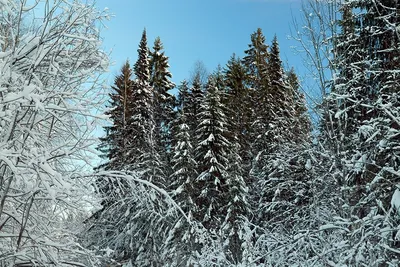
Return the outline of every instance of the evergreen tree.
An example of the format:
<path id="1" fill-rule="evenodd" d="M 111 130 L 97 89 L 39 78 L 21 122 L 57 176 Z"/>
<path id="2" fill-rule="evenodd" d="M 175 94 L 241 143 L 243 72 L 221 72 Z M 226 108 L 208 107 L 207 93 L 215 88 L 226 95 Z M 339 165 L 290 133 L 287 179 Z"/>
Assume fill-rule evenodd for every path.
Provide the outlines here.
<path id="1" fill-rule="evenodd" d="M 112 123 L 112 125 L 104 127 L 105 133 L 105 137 L 100 138 L 100 144 L 98 150 L 102 153 L 101 157 L 107 161 L 96 168 L 99 170 L 119 170 L 123 169 L 126 162 L 124 155 L 127 151 L 125 149 L 130 140 L 129 139 L 130 135 L 126 135 L 127 129 L 127 124 L 132 114 L 132 97 L 133 81 L 131 80 L 132 72 L 129 62 L 127 60 L 121 69 L 121 74 L 115 77 L 110 96 L 109 108 L 105 114 L 109 116 Z M 101 196 L 104 198 L 102 203 L 103 207 L 108 206 L 114 199 L 119 197 L 115 195 L 121 184 L 115 184 L 105 177 L 102 177 L 96 180 L 96 186 Z"/>
<path id="2" fill-rule="evenodd" d="M 227 139 L 227 122 L 224 108 L 221 102 L 221 93 L 215 85 L 215 81 L 210 78 L 207 87 L 207 91 L 201 106 L 198 116 L 198 126 L 196 131 L 198 142 L 195 152 L 195 156 L 198 166 L 198 177 L 196 178 L 194 188 L 196 189 L 195 196 L 196 201 L 195 218 L 207 228 L 215 228 L 219 226 L 226 213 L 223 209 L 226 198 L 226 185 L 228 160 L 229 150 L 231 145 Z"/>
<path id="3" fill-rule="evenodd" d="M 249 193 L 248 186 L 245 180 L 247 177 L 244 170 L 242 160 L 239 154 L 240 150 L 240 145 L 236 137 L 232 135 L 231 142 L 231 146 L 229 151 L 226 183 L 228 190 L 226 198 L 227 204 L 227 214 L 222 227 L 227 235 L 229 240 L 228 249 L 228 256 L 233 262 L 238 263 L 242 262 L 243 241 L 244 243 L 243 234 L 243 230 L 244 220 L 242 219 L 249 215 L 250 206 L 249 202 Z"/>
<path id="4" fill-rule="evenodd" d="M 253 97 L 252 90 L 246 86 L 247 76 L 246 70 L 240 59 L 232 55 L 226 66 L 224 71 L 225 75 L 225 82 L 227 90 L 227 116 L 230 122 L 231 127 L 230 131 L 236 135 L 239 145 L 239 155 L 242 160 L 243 167 L 246 171 L 247 174 L 250 169 L 252 157 L 250 152 L 251 143 L 251 139 L 253 132 L 252 124 L 253 112 L 252 108 L 256 105 Z"/>
<path id="5" fill-rule="evenodd" d="M 149 172 L 147 177 L 151 182 L 154 170 L 154 169 L 160 165 L 151 161 L 158 160 L 158 156 L 155 150 L 155 127 L 153 105 L 153 89 L 150 85 L 149 66 L 149 62 L 146 31 L 144 30 L 139 46 L 138 53 L 138 59 L 135 64 L 134 73 L 136 77 L 133 86 L 133 92 L 132 115 L 129 121 L 128 130 L 128 134 L 132 136 L 132 140 L 130 144 L 128 144 L 129 150 L 126 156 L 129 161 L 129 165 L 128 168 Z"/>
<path id="6" fill-rule="evenodd" d="M 291 128 L 293 132 L 292 139 L 296 144 L 301 144 L 305 142 L 309 142 L 311 138 L 310 136 L 311 132 L 311 123 L 310 118 L 306 104 L 306 101 L 304 95 L 300 90 L 300 83 L 298 78 L 293 68 L 286 74 L 285 80 L 285 85 L 287 86 L 288 90 L 292 92 L 293 97 L 293 101 L 294 121 Z"/>
<path id="7" fill-rule="evenodd" d="M 194 185 L 194 179 L 196 176 L 196 162 L 194 159 L 194 148 L 192 147 L 189 129 L 186 116 L 183 108 L 179 113 L 175 123 L 177 125 L 176 136 L 176 144 L 173 150 L 173 156 L 172 160 L 173 166 L 173 173 L 171 176 L 173 194 L 181 208 L 187 213 L 191 213 L 194 205 L 195 199 L 193 199 L 195 190 L 193 187 Z"/>
<path id="8" fill-rule="evenodd" d="M 174 114 L 173 108 L 174 109 L 175 97 L 168 92 L 175 87 L 174 83 L 169 80 L 173 77 L 172 76 L 168 69 L 169 67 L 168 58 L 163 51 L 163 46 L 159 37 L 157 37 L 154 43 L 153 50 L 150 54 L 150 85 L 154 91 L 154 120 L 156 129 L 155 130 L 155 138 L 158 144 L 158 151 L 165 165 L 169 165 L 170 161 L 169 153 L 171 149 L 171 131 L 170 129 Z"/>
<path id="9" fill-rule="evenodd" d="M 293 224 L 293 220 L 289 218 L 288 214 L 299 214 L 298 210 L 308 204 L 311 193 L 310 186 L 310 178 L 305 167 L 306 163 L 302 151 L 309 149 L 310 124 L 303 97 L 298 90 L 298 81 L 294 71 L 291 75 L 290 80 L 285 76 L 280 57 L 280 51 L 278 42 L 275 35 L 268 56 L 268 75 L 270 84 L 258 91 L 258 104 L 257 118 L 253 124 L 257 134 L 252 146 L 255 156 L 253 166 L 251 170 L 252 180 L 252 196 L 254 213 L 257 211 L 256 222 L 268 229 L 288 227 Z"/>
<path id="10" fill-rule="evenodd" d="M 249 97 L 250 101 L 249 112 L 249 123 L 252 127 L 251 131 L 249 131 L 248 141 L 250 145 L 250 149 L 251 157 L 254 158 L 260 150 L 265 149 L 264 144 L 259 140 L 264 140 L 263 135 L 266 131 L 266 122 L 264 114 L 270 108 L 267 107 L 266 96 L 270 87 L 270 81 L 268 73 L 269 68 L 268 63 L 269 54 L 268 51 L 268 45 L 264 42 L 266 41 L 261 29 L 259 27 L 251 36 L 251 42 L 249 45 L 249 49 L 245 51 L 246 56 L 243 59 L 243 64 L 246 70 L 247 86 L 249 86 Z"/>
<path id="11" fill-rule="evenodd" d="M 178 88 L 178 96 L 177 107 L 174 121 L 172 123 L 173 136 L 172 143 L 172 173 L 170 177 L 170 184 L 169 189 L 174 199 L 177 203 L 192 221 L 195 205 L 195 194 L 194 181 L 197 176 L 196 167 L 196 162 L 194 158 L 194 148 L 192 144 L 192 139 L 188 119 L 185 112 L 188 108 L 187 104 L 189 99 L 189 86 L 185 79 Z M 195 237 L 190 225 L 186 222 L 185 218 L 180 218 L 170 234 L 172 237 L 171 242 L 167 247 L 168 253 L 172 258 L 172 262 L 179 262 L 189 264 L 196 261 L 194 256 L 198 246 L 195 241 Z"/>
<path id="12" fill-rule="evenodd" d="M 138 53 L 138 59 L 135 64 L 134 67 L 134 73 L 136 77 L 137 82 L 144 84 L 150 84 L 150 75 L 149 50 L 147 44 L 147 34 L 145 28 L 144 30 L 139 44 Z"/>
<path id="13" fill-rule="evenodd" d="M 130 141 L 127 145 L 128 152 L 125 155 L 127 163 L 125 169 L 132 171 L 140 176 L 140 178 L 148 181 L 161 188 L 165 188 L 165 167 L 158 150 L 154 106 L 155 89 L 151 86 L 149 50 L 147 46 L 147 40 L 146 31 L 143 32 L 138 51 L 138 59 L 135 64 L 134 68 L 135 80 L 133 81 L 131 111 L 131 115 L 127 125 L 127 135 Z M 116 217 L 120 216 L 123 223 L 118 223 L 122 228 L 115 231 L 120 231 L 120 235 L 126 235 L 121 241 L 120 248 L 121 252 L 131 259 L 131 262 L 136 265 L 156 266 L 160 266 L 160 249 L 165 238 L 167 223 L 165 218 L 161 218 L 156 214 L 165 208 L 165 202 L 160 202 L 151 191 L 152 196 L 140 203 L 137 203 L 138 196 L 131 192 L 128 192 L 120 207 L 114 208 L 117 213 L 123 212 L 135 214 L 134 219 L 128 218 L 122 214 L 115 214 Z M 131 243 L 134 238 L 138 242 Z M 125 229 L 129 229 L 129 232 L 125 233 Z"/>
<path id="14" fill-rule="evenodd" d="M 138 59 L 134 67 L 135 80 L 133 81 L 132 98 L 132 110 L 130 118 L 128 122 L 126 135 L 129 136 L 129 142 L 127 145 L 127 152 L 124 156 L 127 162 L 125 169 L 137 171 L 141 173 L 143 178 L 155 184 L 160 187 L 164 187 L 165 183 L 165 171 L 163 163 L 157 148 L 157 142 L 155 129 L 154 112 L 154 90 L 150 84 L 149 67 L 150 69 L 149 58 L 149 51 L 147 47 L 147 40 L 146 31 L 144 30 L 139 46 L 138 53 Z"/>
<path id="15" fill-rule="evenodd" d="M 268 74 L 272 85 L 282 85 L 284 81 L 284 73 L 280 56 L 280 51 L 277 36 L 275 35 L 273 39 L 269 54 L 268 55 Z"/>
<path id="16" fill-rule="evenodd" d="M 252 88 L 260 90 L 264 88 L 269 86 L 270 82 L 268 74 L 268 46 L 265 42 L 266 40 L 261 28 L 258 28 L 257 31 L 251 34 L 251 44 L 248 45 L 249 49 L 245 51 L 246 56 L 243 59 L 243 63 L 246 67 L 248 71 L 248 83 Z"/>
<path id="17" fill-rule="evenodd" d="M 272 43 L 271 49 L 268 55 L 269 56 L 268 65 L 268 75 L 271 82 L 270 86 L 265 91 L 265 93 L 261 93 L 263 109 L 259 111 L 260 125 L 260 128 L 264 130 L 261 133 L 262 137 L 257 140 L 259 144 L 258 147 L 270 150 L 275 146 L 286 143 L 291 143 L 294 139 L 294 134 L 291 128 L 295 119 L 294 104 L 294 97 L 293 90 L 288 85 L 284 83 L 284 74 L 277 37 L 275 36 Z"/>
<path id="18" fill-rule="evenodd" d="M 187 101 L 185 113 L 187 117 L 190 133 L 192 145 L 195 147 L 197 146 L 197 139 L 196 130 L 199 122 L 198 119 L 198 115 L 200 112 L 201 106 L 201 102 L 202 104 L 204 94 L 202 85 L 200 80 L 200 76 L 199 75 L 195 76 L 195 77 L 191 87 L 189 91 L 189 93 Z"/>
<path id="19" fill-rule="evenodd" d="M 189 108 L 190 94 L 189 89 L 189 85 L 187 81 L 185 80 L 183 81 L 182 81 L 178 88 L 178 92 L 177 105 L 177 110 L 180 111 L 184 110 L 184 108 L 186 112 Z"/>
<path id="20" fill-rule="evenodd" d="M 109 94 L 110 100 L 109 109 L 104 113 L 109 116 L 112 122 L 112 126 L 105 126 L 104 129 L 106 134 L 104 138 L 100 138 L 101 143 L 98 149 L 103 153 L 102 157 L 107 160 L 103 165 L 99 166 L 100 169 L 111 170 L 116 170 L 120 169 L 124 162 L 123 154 L 122 150 L 126 147 L 128 137 L 125 134 L 127 123 L 131 115 L 132 93 L 132 89 L 133 81 L 131 80 L 132 72 L 128 61 L 121 67 L 121 74 L 115 77 L 113 86 L 111 87 L 113 92 Z"/>

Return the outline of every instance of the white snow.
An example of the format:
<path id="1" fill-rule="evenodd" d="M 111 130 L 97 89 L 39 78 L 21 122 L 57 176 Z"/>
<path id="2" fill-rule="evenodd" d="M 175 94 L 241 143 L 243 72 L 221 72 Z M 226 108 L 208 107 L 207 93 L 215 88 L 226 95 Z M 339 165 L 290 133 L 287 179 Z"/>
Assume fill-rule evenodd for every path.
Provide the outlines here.
<path id="1" fill-rule="evenodd" d="M 311 164 L 311 160 L 309 159 L 307 159 L 305 166 L 305 167 L 307 170 L 311 170 L 312 166 Z"/>
<path id="2" fill-rule="evenodd" d="M 400 204 L 400 192 L 399 188 L 396 188 L 395 192 L 393 194 L 391 201 L 391 206 L 396 210 L 398 211 L 396 212 L 399 212 Z"/>

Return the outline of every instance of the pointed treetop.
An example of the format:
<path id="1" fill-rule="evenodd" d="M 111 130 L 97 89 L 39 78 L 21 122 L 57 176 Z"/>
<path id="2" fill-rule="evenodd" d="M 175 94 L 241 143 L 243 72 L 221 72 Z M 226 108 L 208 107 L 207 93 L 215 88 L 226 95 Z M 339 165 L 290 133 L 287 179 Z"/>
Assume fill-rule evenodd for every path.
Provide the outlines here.
<path id="1" fill-rule="evenodd" d="M 269 73 L 272 84 L 281 84 L 283 81 L 284 72 L 283 71 L 282 62 L 280 56 L 280 52 L 278 40 L 276 34 L 273 39 L 269 55 Z"/>
<path id="2" fill-rule="evenodd" d="M 295 72 L 294 68 L 292 67 L 287 73 L 287 82 L 290 86 L 292 88 L 295 90 L 298 90 L 300 87 L 300 83 L 296 73 Z"/>
<path id="3" fill-rule="evenodd" d="M 234 54 L 233 54 L 226 65 L 224 69 L 225 79 L 225 83 L 227 87 L 234 91 L 238 91 L 244 87 L 243 82 L 245 81 L 246 77 L 246 71 L 243 64 L 242 65 L 241 59 Z"/>
<path id="4" fill-rule="evenodd" d="M 149 71 L 149 50 L 147 46 L 147 40 L 146 29 L 144 29 L 138 50 L 138 59 L 136 63 L 135 64 L 134 69 L 136 77 L 139 81 L 140 82 L 144 83 L 148 83 L 150 78 Z"/>
<path id="5" fill-rule="evenodd" d="M 186 108 L 186 103 L 188 102 L 189 92 L 189 86 L 187 81 L 185 80 L 184 79 L 178 87 L 178 110 L 182 110 Z"/>
<path id="6" fill-rule="evenodd" d="M 265 42 L 265 37 L 262 32 L 262 30 L 258 27 L 257 31 L 251 34 L 251 42 L 248 46 L 250 47 L 245 52 L 246 56 L 243 58 L 243 63 L 248 71 L 249 77 L 249 81 L 248 81 L 251 86 L 256 88 L 265 87 L 269 85 L 268 72 L 268 46 Z"/>
<path id="7" fill-rule="evenodd" d="M 153 48 L 154 52 L 156 52 L 160 51 L 164 49 L 163 45 L 159 36 L 157 36 L 154 42 L 154 44 Z"/>

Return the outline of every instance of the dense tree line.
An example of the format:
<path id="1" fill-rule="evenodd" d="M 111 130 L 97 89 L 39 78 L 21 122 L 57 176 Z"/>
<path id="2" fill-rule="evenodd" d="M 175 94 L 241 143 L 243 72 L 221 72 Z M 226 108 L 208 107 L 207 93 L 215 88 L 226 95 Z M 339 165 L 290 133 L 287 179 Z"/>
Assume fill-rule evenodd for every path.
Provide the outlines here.
<path id="1" fill-rule="evenodd" d="M 150 114 L 143 123 L 126 126 L 134 129 L 148 125 L 147 134 L 156 131 L 133 146 L 122 146 L 120 154 L 108 154 L 106 165 L 126 161 L 119 169 L 129 168 L 140 172 L 141 178 L 154 182 L 170 195 L 188 217 L 172 216 L 160 217 L 144 230 L 159 240 L 151 247 L 144 245 L 130 255 L 115 258 L 129 260 L 134 264 L 143 265 L 140 259 L 145 253 L 148 265 L 159 265 L 161 258 L 171 266 L 212 265 L 226 266 L 235 264 L 278 266 L 304 265 L 333 266 L 340 264 L 350 266 L 396 266 L 398 262 L 398 211 L 399 206 L 398 143 L 399 118 L 397 90 L 399 50 L 399 3 L 395 1 L 328 1 L 324 4 L 309 2 L 308 8 L 319 16 L 315 23 L 312 12 L 306 15 L 307 26 L 316 25 L 323 30 L 319 33 L 305 32 L 314 47 L 313 63 L 323 99 L 318 105 L 320 117 L 313 133 L 300 83 L 294 69 L 283 69 L 276 35 L 268 45 L 261 28 L 251 34 L 249 45 L 242 59 L 233 54 L 225 66 L 210 74 L 206 82 L 194 74 L 191 83 L 184 81 L 179 85 L 176 99 L 167 92 L 173 88 L 166 57 L 162 68 L 154 63 L 165 53 L 160 53 L 161 42 L 157 37 L 152 53 L 145 49 L 145 32 L 140 45 L 139 58 L 129 81 L 133 104 L 144 107 L 142 114 Z M 143 83 L 138 65 L 147 67 L 151 73 L 159 73 L 164 83 Z M 131 149 L 152 155 L 153 161 L 140 159 L 136 165 L 130 162 Z M 135 90 L 150 92 L 145 102 L 135 101 Z M 112 121 L 121 116 L 120 105 L 112 103 Z M 110 153 L 114 139 L 109 133 L 103 143 Z M 133 131 L 123 137 L 130 143 L 137 137 Z M 111 93 L 111 99 L 122 96 L 120 87 Z M 164 206 L 155 217 L 168 213 L 168 207 Z M 330 23 L 319 15 L 325 12 L 329 15 Z M 329 81 L 324 63 L 333 75 Z M 103 217 L 108 218 L 117 210 L 112 209 Z M 112 187 L 107 186 L 106 196 L 111 196 Z M 131 73 L 129 64 L 121 72 Z M 138 111 L 132 109 L 130 116 L 135 117 Z M 165 179 L 154 179 L 156 173 Z M 305 47 L 310 56 L 313 50 Z"/>
<path id="2" fill-rule="evenodd" d="M 98 97 L 102 87 L 96 74 L 104 73 L 108 64 L 107 56 L 100 48 L 98 27 L 107 16 L 107 12 L 98 12 L 93 6 L 73 0 L 53 1 L 41 0 L 29 4 L 24 1 L 2 0 L 0 11 L 0 266 L 316 266 L 399 266 L 399 213 L 400 204 L 399 173 L 399 56 L 400 2 L 391 0 L 333 0 L 304 2 L 304 27 L 297 29 L 297 39 L 305 50 L 320 91 L 312 112 L 319 119 L 311 125 L 299 79 L 294 70 L 283 68 L 277 38 L 272 36 L 269 43 L 260 28 L 250 35 L 249 45 L 241 58 L 234 54 L 225 65 L 208 74 L 199 62 L 189 78 L 176 86 L 169 71 L 169 60 L 159 37 L 150 49 L 144 30 L 138 49 L 138 58 L 135 63 L 125 62 L 109 90 L 106 116 L 110 118 L 98 147 L 103 160 L 92 169 L 90 156 L 96 143 L 92 135 L 98 116 L 92 113 L 103 103 Z M 36 12 L 43 12 L 40 23 L 25 23 L 36 18 Z M 87 216 L 94 204 L 96 212 Z"/>
<path id="3" fill-rule="evenodd" d="M 198 241 L 194 241 L 199 233 L 193 230 L 196 226 L 209 233 L 228 240 L 224 247 L 226 258 L 238 264 L 242 260 L 243 221 L 253 216 L 258 224 L 271 214 L 258 206 L 268 198 L 273 198 L 273 192 L 265 195 L 265 163 L 272 155 L 279 154 L 284 147 L 299 147 L 310 145 L 310 125 L 303 95 L 299 91 L 298 80 L 293 70 L 285 71 L 280 58 L 278 41 L 275 36 L 270 47 L 260 28 L 251 35 L 249 47 L 243 60 L 233 55 L 224 68 L 220 68 L 210 75 L 206 83 L 201 82 L 200 73 L 195 73 L 191 84 L 185 81 L 181 83 L 176 97 L 169 92 L 175 86 L 170 80 L 169 65 L 160 38 L 155 39 L 153 50 L 148 48 L 146 30 L 143 34 L 138 51 L 138 59 L 132 69 L 127 61 L 113 84 L 107 115 L 111 117 L 112 125 L 106 127 L 106 136 L 102 138 L 100 148 L 106 160 L 99 170 L 135 171 L 141 178 L 153 183 L 167 191 L 191 219 L 191 223 L 186 222 L 177 229 L 170 229 L 179 245 L 180 252 L 175 248 L 171 248 L 180 261 L 189 263 L 206 246 Z M 130 254 L 124 246 L 118 248 L 125 253 L 122 258 L 130 256 L 134 264 L 145 264 L 138 258 L 147 258 L 149 264 L 157 265 L 158 260 L 149 255 L 161 254 L 163 240 L 155 225 L 173 223 L 167 219 L 141 229 L 131 226 L 145 235 L 152 235 L 153 244 L 142 244 L 140 252 L 130 248 Z M 99 177 L 96 185 L 103 197 L 103 210 L 95 216 L 111 218 L 122 211 L 107 208 L 122 199 L 129 189 L 119 182 L 111 181 L 106 177 Z M 142 224 L 133 220 L 132 224 Z"/>

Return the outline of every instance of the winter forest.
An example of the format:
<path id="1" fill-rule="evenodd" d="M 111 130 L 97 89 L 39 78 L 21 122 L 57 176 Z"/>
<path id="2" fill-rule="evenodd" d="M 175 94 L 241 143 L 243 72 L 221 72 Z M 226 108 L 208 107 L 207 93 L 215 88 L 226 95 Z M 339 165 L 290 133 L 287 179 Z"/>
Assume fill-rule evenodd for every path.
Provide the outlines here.
<path id="1" fill-rule="evenodd" d="M 159 37 L 149 41 L 145 29 L 137 48 L 137 60 L 117 63 L 122 66 L 111 85 L 102 78 L 109 65 L 109 54 L 102 49 L 101 27 L 109 18 L 108 10 L 98 11 L 93 3 L 76 0 L 0 0 L 0 267 L 63 266 L 330 266 L 400 266 L 400 96 L 400 0 L 303 0 L 303 21 L 294 22 L 293 38 L 303 50 L 307 70 L 318 88 L 318 94 L 311 93 L 294 70 L 283 65 L 277 36 L 260 28 L 249 33 L 248 46 L 243 48 L 243 58 L 234 54 L 207 76 L 199 66 L 192 76 L 174 85 L 167 54 Z"/>

